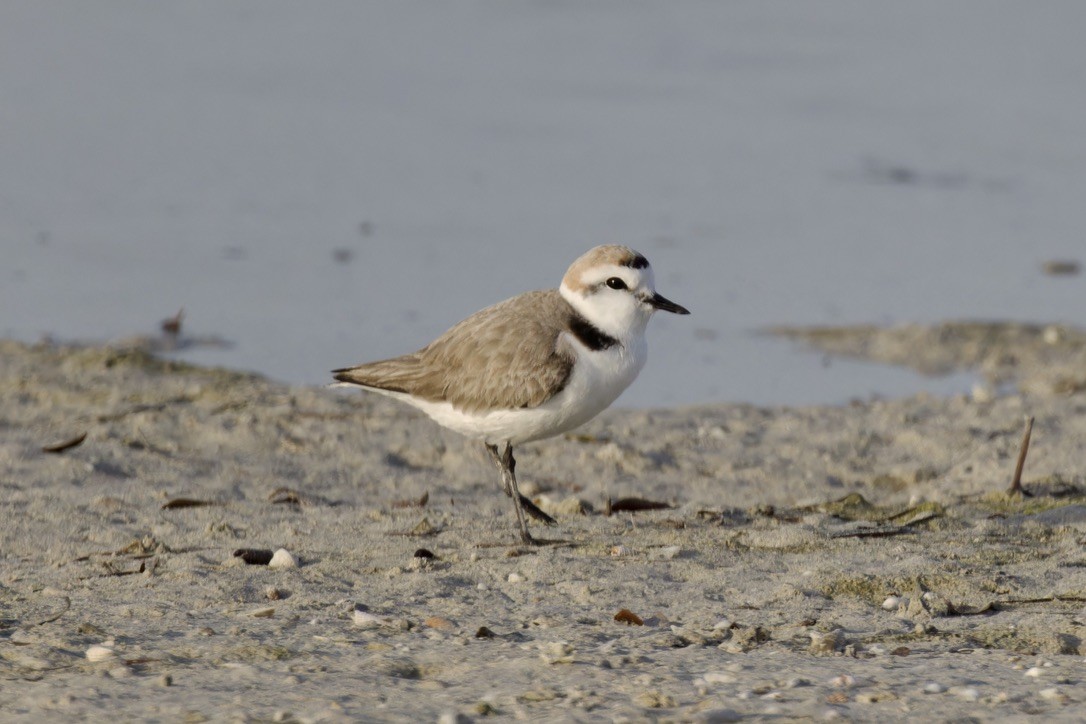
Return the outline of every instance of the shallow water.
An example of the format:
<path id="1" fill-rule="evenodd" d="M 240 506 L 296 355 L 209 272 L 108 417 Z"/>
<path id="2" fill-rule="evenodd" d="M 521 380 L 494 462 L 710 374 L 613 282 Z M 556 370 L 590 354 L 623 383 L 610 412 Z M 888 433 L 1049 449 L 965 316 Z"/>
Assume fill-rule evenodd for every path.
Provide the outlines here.
<path id="1" fill-rule="evenodd" d="M 637 3 L 294 4 L 248 1 L 225 3 L 21 3 L 6 7 L 0 35 L 0 334 L 17 338 L 106 339 L 156 331 L 158 322 L 184 307 L 186 333 L 225 337 L 232 345 L 182 353 L 194 361 L 255 369 L 290 382 L 320 383 L 330 368 L 416 349 L 466 314 L 520 291 L 556 285 L 570 260 L 597 243 L 628 243 L 652 259 L 661 292 L 692 309 L 692 317 L 657 316 L 650 328 L 650 363 L 620 404 L 638 406 L 741 400 L 765 404 L 839 402 L 853 397 L 967 390 L 968 375 L 933 380 L 875 365 L 824 359 L 752 331 L 767 325 L 1009 318 L 1084 324 L 1086 285 L 1082 277 L 1052 278 L 1040 272 L 1045 259 L 1085 257 L 1086 139 L 1079 128 L 1086 113 L 1086 50 L 1079 38 L 1086 5 L 922 1 L 893 7 L 841 2 L 788 6 L 766 3 Z"/>

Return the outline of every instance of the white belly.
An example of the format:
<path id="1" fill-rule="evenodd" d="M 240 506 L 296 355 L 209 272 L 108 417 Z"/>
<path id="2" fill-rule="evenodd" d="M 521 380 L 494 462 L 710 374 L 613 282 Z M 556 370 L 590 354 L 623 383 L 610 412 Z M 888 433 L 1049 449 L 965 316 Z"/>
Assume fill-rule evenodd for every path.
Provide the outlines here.
<path id="1" fill-rule="evenodd" d="M 493 444 L 510 443 L 515 445 L 564 433 L 577 427 L 591 419 L 609 406 L 634 380 L 646 361 L 647 351 L 645 340 L 641 339 L 595 352 L 577 345 L 577 359 L 569 379 L 563 390 L 539 407 L 493 411 L 483 414 L 468 414 L 456 409 L 449 402 L 431 402 L 395 395 L 417 407 L 441 425 L 469 437 Z"/>

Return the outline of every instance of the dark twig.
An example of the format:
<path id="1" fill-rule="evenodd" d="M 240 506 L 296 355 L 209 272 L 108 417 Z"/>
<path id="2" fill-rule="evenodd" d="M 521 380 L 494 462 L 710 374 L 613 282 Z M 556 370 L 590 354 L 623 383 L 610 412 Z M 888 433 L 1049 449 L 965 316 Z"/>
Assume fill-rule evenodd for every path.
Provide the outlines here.
<path id="1" fill-rule="evenodd" d="M 1022 487 L 1021 482 L 1024 466 L 1029 447 L 1034 420 L 1034 416 L 1027 416 L 1025 428 L 1016 465 L 1014 476 L 1012 480 L 1012 484 L 1008 491 L 1008 494 L 1018 494 L 1027 495 Z"/>

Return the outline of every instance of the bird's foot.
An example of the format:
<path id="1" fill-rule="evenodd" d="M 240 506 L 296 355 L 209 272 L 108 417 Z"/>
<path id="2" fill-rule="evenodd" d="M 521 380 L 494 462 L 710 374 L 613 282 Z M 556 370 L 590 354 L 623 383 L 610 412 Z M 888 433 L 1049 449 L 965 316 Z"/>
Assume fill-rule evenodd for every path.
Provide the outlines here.
<path id="1" fill-rule="evenodd" d="M 523 510 L 535 519 L 549 525 L 556 525 L 557 521 L 534 504 L 531 500 L 524 496 L 520 495 L 521 506 Z"/>

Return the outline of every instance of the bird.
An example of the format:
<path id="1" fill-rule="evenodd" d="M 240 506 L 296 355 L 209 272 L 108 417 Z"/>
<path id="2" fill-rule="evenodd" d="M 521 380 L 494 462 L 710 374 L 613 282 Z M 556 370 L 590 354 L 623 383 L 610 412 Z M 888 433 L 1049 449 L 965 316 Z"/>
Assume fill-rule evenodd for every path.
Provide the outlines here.
<path id="1" fill-rule="evenodd" d="M 647 361 L 646 324 L 657 310 L 686 316 L 690 311 L 656 292 L 653 270 L 645 256 L 623 245 L 603 245 L 591 249 L 571 263 L 558 288 L 526 292 L 476 312 L 418 351 L 396 357 L 333 370 L 334 386 L 356 387 L 379 393 L 415 407 L 441 425 L 474 440 L 481 441 L 500 471 L 504 492 L 512 498 L 521 540 L 528 545 L 538 543 L 529 532 L 526 515 L 551 525 L 556 522 L 518 491 L 513 447 L 561 434 L 584 424 L 608 407 L 632 383 Z"/>

